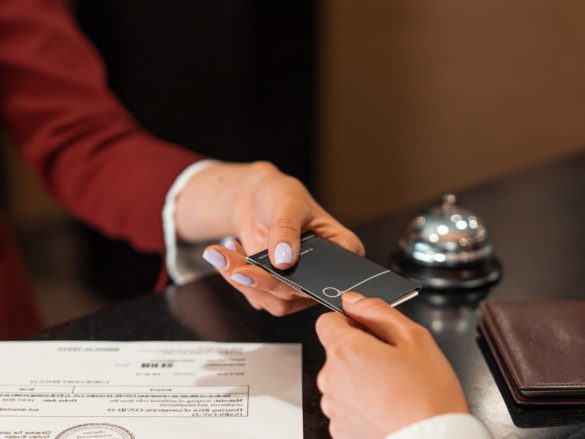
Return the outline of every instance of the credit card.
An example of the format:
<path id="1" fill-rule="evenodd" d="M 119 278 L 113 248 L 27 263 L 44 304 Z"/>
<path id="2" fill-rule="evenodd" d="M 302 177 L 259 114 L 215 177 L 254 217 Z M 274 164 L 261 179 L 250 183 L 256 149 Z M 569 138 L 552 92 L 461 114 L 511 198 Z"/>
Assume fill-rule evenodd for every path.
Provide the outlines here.
<path id="1" fill-rule="evenodd" d="M 379 298 L 394 306 L 404 302 L 417 295 L 421 288 L 405 278 L 378 264 L 354 253 L 312 232 L 307 232 L 301 238 L 300 256 L 297 264 L 292 268 L 285 270 L 279 270 L 270 264 L 268 249 L 246 258 L 248 262 L 264 269 L 277 278 L 295 289 L 304 293 L 328 308 L 343 313 L 341 297 L 345 292 L 356 291 L 367 297 Z"/>

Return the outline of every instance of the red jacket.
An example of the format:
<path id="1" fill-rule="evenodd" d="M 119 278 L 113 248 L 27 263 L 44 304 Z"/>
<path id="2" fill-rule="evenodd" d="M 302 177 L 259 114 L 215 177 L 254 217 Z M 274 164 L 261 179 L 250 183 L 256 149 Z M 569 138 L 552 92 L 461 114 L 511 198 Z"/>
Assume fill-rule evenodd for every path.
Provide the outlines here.
<path id="1" fill-rule="evenodd" d="M 1 0 L 0 5 L 0 118 L 9 135 L 10 142 L 34 169 L 56 200 L 78 218 L 112 237 L 126 239 L 140 250 L 164 252 L 161 218 L 161 211 L 167 191 L 179 172 L 202 157 L 148 135 L 141 129 L 108 89 L 104 69 L 96 51 L 81 34 L 62 0 Z M 30 290 L 8 231 L 0 217 L 0 338 L 14 337 L 37 328 L 38 323 Z"/>

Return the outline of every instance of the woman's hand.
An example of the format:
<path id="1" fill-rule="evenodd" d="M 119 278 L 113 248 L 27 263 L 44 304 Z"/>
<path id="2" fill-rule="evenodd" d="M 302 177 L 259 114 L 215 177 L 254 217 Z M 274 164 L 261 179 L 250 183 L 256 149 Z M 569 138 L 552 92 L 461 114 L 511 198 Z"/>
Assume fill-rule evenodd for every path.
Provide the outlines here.
<path id="1" fill-rule="evenodd" d="M 326 350 L 327 360 L 318 377 L 317 384 L 323 394 L 321 405 L 323 412 L 330 420 L 330 432 L 334 439 L 355 438 L 382 438 L 408 425 L 427 418 L 446 413 L 470 413 L 462 389 L 453 370 L 428 331 L 379 299 L 368 299 L 353 291 L 343 294 L 343 308 L 353 321 L 338 313 L 328 313 L 321 316 L 317 322 L 317 330 L 319 338 Z"/>
<path id="2" fill-rule="evenodd" d="M 364 254 L 364 247 L 355 234 L 343 226 L 317 204 L 305 187 L 297 180 L 282 173 L 270 163 L 234 164 L 217 162 L 195 175 L 177 198 L 175 219 L 178 237 L 183 240 L 194 242 L 219 238 L 225 236 L 235 236 L 240 240 L 230 242 L 224 247 L 215 244 L 205 249 L 204 258 L 218 269 L 224 278 L 246 296 L 251 305 L 257 309 L 265 309 L 274 315 L 280 316 L 306 308 L 315 302 L 276 279 L 260 268 L 246 263 L 245 256 L 268 248 L 271 263 L 280 270 L 292 267 L 298 259 L 301 232 L 311 230 L 360 255 Z"/>

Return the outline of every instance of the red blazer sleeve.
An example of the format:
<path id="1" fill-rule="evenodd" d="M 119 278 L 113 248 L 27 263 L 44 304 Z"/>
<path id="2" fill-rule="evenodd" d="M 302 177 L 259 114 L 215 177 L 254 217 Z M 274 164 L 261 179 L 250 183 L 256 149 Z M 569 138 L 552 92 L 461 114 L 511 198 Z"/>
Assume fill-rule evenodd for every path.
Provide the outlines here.
<path id="1" fill-rule="evenodd" d="M 0 117 L 8 130 L 12 142 L 26 161 L 34 167 L 48 189 L 58 201 L 80 219 L 112 237 L 127 239 L 140 250 L 160 252 L 164 250 L 161 213 L 166 193 L 179 172 L 202 157 L 150 136 L 141 129 L 108 89 L 103 66 L 95 50 L 81 34 L 62 0 L 2 0 L 0 4 Z"/>

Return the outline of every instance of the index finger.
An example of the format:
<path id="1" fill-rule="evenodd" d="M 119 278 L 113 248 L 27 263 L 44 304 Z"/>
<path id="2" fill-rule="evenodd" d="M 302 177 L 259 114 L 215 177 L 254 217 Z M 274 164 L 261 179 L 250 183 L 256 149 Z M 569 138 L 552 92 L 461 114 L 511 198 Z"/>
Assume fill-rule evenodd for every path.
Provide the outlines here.
<path id="1" fill-rule="evenodd" d="M 321 344 L 326 347 L 333 341 L 348 334 L 350 331 L 355 330 L 350 323 L 349 319 L 340 313 L 334 312 L 329 312 L 321 315 L 316 322 L 316 331 Z"/>

